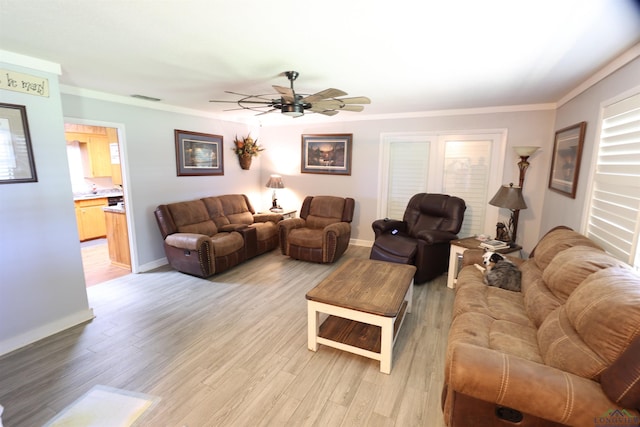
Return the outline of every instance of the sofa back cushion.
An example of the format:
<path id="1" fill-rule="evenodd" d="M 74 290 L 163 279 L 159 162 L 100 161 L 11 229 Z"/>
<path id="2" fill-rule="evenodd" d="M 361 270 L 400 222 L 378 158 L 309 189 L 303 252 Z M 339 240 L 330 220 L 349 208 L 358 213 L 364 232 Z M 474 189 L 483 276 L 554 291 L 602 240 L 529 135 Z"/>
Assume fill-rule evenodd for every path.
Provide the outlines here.
<path id="1" fill-rule="evenodd" d="M 532 258 L 518 265 L 522 273 L 521 288 L 523 296 L 523 300 L 528 317 L 532 320 L 536 327 L 539 327 L 551 312 L 561 306 L 564 301 L 559 300 L 550 290 L 542 278 L 542 272 Z"/>
<path id="2" fill-rule="evenodd" d="M 225 215 L 221 201 L 219 197 L 208 197 L 201 199 L 205 205 L 208 212 L 210 218 L 216 225 L 219 230 L 226 225 L 230 224 L 229 220 Z"/>
<path id="3" fill-rule="evenodd" d="M 231 224 L 253 224 L 254 220 L 253 216 L 254 212 L 247 198 L 242 194 L 234 194 L 230 195 L 226 195 L 218 196 L 222 206 L 224 214 Z"/>
<path id="4" fill-rule="evenodd" d="M 188 201 L 168 204 L 167 208 L 170 212 L 178 232 L 185 233 L 192 233 L 213 236 L 218 232 L 215 224 L 210 218 L 204 203 L 202 200 Z"/>
<path id="5" fill-rule="evenodd" d="M 600 246 L 581 234 L 570 229 L 564 228 L 558 228 L 549 232 L 539 241 L 531 255 L 540 269 L 545 270 L 548 265 L 555 256 L 562 251 L 575 246 L 586 246 L 602 250 Z"/>
<path id="6" fill-rule="evenodd" d="M 640 276 L 628 268 L 611 267 L 599 271 L 588 276 L 571 294 L 564 305 L 560 307 L 547 317 L 538 331 L 538 341 L 545 364 L 591 379 L 598 380 L 601 373 L 619 357 L 636 337 L 640 336 Z"/>
<path id="7" fill-rule="evenodd" d="M 606 253 L 588 246 L 575 246 L 558 253 L 544 270 L 542 277 L 549 289 L 560 301 L 565 302 L 578 285 L 589 275 L 600 270 L 611 267 L 618 267 L 625 268 L 625 264 Z"/>
<path id="8" fill-rule="evenodd" d="M 345 198 L 330 196 L 315 196 L 309 200 L 308 212 L 306 216 L 306 227 L 313 229 L 322 229 L 328 225 L 342 221 L 343 215 L 345 208 Z"/>

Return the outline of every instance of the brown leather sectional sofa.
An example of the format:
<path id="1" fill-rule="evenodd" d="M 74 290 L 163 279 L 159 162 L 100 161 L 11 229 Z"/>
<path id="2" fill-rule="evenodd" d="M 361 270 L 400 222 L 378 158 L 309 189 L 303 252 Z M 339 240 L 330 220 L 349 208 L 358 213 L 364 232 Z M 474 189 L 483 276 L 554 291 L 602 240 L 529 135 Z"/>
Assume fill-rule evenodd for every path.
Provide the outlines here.
<path id="1" fill-rule="evenodd" d="M 178 271 L 204 278 L 224 271 L 246 260 L 276 248 L 279 242 L 277 225 L 283 218 L 282 214 L 272 213 L 256 214 L 247 197 L 241 194 L 208 197 L 196 200 L 159 205 L 154 213 L 164 240 L 165 252 L 170 265 Z"/>
<path id="2" fill-rule="evenodd" d="M 481 263 L 482 251 L 476 250 L 466 251 L 463 258 L 464 267 L 458 276 L 452 323 L 449 331 L 443 394 L 443 410 L 447 426 L 568 426 L 640 425 L 640 389 L 640 275 L 602 250 L 593 241 L 565 227 L 558 227 L 543 237 L 527 260 L 515 260 L 522 272 L 522 293 L 484 285 L 481 272 L 471 264 Z"/>

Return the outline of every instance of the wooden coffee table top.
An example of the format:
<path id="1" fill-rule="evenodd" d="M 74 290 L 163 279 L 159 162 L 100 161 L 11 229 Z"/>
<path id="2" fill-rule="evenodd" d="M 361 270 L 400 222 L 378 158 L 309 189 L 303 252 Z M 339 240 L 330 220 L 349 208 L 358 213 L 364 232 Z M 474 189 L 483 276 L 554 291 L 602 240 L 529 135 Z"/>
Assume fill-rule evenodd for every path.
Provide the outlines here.
<path id="1" fill-rule="evenodd" d="M 412 285 L 412 280 L 416 270 L 415 266 L 365 259 L 349 259 L 314 288 L 306 294 L 306 298 L 313 301 L 365 312 L 381 316 L 393 317 L 398 314 L 409 286 Z"/>

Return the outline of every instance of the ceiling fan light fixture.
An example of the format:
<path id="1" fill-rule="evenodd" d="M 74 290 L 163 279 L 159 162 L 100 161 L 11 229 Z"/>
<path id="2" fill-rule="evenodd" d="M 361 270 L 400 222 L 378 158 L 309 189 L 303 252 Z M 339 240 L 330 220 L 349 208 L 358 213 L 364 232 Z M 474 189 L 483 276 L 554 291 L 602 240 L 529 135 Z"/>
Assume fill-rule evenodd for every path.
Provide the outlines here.
<path id="1" fill-rule="evenodd" d="M 291 117 L 298 117 L 304 115 L 304 109 L 302 105 L 300 104 L 284 104 L 281 108 L 282 114 L 284 114 Z"/>

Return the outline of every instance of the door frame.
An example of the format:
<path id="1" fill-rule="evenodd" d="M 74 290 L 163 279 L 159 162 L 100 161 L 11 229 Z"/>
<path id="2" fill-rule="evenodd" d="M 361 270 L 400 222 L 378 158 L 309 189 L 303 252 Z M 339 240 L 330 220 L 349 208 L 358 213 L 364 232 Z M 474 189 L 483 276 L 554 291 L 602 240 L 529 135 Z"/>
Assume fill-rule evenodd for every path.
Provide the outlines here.
<path id="1" fill-rule="evenodd" d="M 134 210 L 131 198 L 130 179 L 130 175 L 127 167 L 128 163 L 126 146 L 125 129 L 125 125 L 121 123 L 110 122 L 95 120 L 90 120 L 71 117 L 64 117 L 64 123 L 111 128 L 117 129 L 120 160 L 120 165 L 122 174 L 123 186 L 123 196 L 126 209 L 126 216 L 130 255 L 131 257 L 131 273 L 139 273 L 137 252 L 135 248 L 137 247 L 134 229 Z"/>

